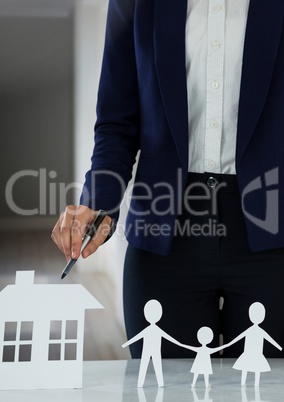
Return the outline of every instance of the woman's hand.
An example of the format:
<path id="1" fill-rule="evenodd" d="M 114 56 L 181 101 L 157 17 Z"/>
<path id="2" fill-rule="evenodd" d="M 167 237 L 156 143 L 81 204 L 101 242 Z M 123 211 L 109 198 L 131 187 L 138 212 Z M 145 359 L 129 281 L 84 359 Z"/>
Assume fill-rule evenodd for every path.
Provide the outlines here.
<path id="1" fill-rule="evenodd" d="M 79 206 L 69 205 L 61 215 L 54 227 L 52 232 L 51 237 L 58 247 L 65 255 L 67 262 L 72 258 L 75 259 L 79 258 L 82 240 L 90 226 L 96 217 L 98 211 L 94 211 L 87 207 L 81 205 Z M 111 218 L 107 215 L 101 224 L 98 230 L 84 250 L 82 254 L 83 258 L 86 258 L 95 252 L 101 244 L 103 244 L 110 231 L 111 223 Z"/>

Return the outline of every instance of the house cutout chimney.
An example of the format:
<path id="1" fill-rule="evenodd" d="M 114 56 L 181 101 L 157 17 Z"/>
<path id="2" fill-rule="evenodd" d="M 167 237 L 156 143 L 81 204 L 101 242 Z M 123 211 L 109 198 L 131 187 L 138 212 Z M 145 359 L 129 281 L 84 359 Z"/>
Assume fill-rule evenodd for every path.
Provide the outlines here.
<path id="1" fill-rule="evenodd" d="M 30 285 L 34 284 L 34 281 L 35 271 L 17 271 L 16 274 L 16 278 L 15 283 L 17 286 L 20 285 Z"/>

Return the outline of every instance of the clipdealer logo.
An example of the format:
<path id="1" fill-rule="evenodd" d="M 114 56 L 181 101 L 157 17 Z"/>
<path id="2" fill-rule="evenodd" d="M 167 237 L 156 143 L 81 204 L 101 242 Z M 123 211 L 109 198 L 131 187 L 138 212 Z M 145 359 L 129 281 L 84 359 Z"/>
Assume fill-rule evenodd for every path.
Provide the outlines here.
<path id="1" fill-rule="evenodd" d="M 264 178 L 264 187 L 261 178 L 261 176 L 259 176 L 248 184 L 244 189 L 242 193 L 242 207 L 244 215 L 253 223 L 257 226 L 268 232 L 272 234 L 277 234 L 279 231 L 279 168 L 275 168 L 265 173 Z M 253 192 L 258 191 L 263 189 L 265 187 L 266 201 L 266 214 L 265 219 L 261 219 L 253 215 L 247 211 L 245 207 L 245 198 Z"/>
<path id="2" fill-rule="evenodd" d="M 66 205 L 67 193 L 77 191 L 81 192 L 83 187 L 84 196 L 87 201 L 93 199 L 95 188 L 92 188 L 90 195 L 87 189 L 82 186 L 82 183 L 75 182 L 67 184 L 63 183 L 58 183 L 55 179 L 58 174 L 54 171 L 47 171 L 47 169 L 39 169 L 39 171 L 33 170 L 24 170 L 16 173 L 11 176 L 6 185 L 5 192 L 5 198 L 8 206 L 15 213 L 23 216 L 55 214 L 64 209 Z M 201 211 L 192 209 L 191 201 L 196 199 L 197 195 L 191 194 L 192 185 L 185 192 L 182 188 L 180 171 L 178 171 L 177 180 L 179 184 L 177 193 L 168 184 L 163 182 L 155 184 L 153 188 L 144 183 L 135 183 L 127 189 L 121 177 L 113 172 L 109 171 L 94 172 L 91 182 L 94 186 L 96 175 L 110 175 L 113 180 L 117 180 L 127 206 L 131 212 L 137 216 L 146 215 L 152 212 L 157 215 L 175 214 L 175 205 L 176 199 L 183 200 L 183 204 L 192 215 L 206 215 L 209 211 Z M 279 234 L 279 168 L 275 168 L 265 173 L 263 177 L 260 175 L 246 185 L 241 195 L 242 209 L 245 217 L 258 227 L 272 234 Z M 36 208 L 26 209 L 17 204 L 14 198 L 14 188 L 20 179 L 21 181 L 27 177 L 33 178 L 36 182 L 38 194 Z M 265 197 L 265 215 L 264 219 L 254 214 L 253 211 L 246 207 L 246 201 L 252 193 L 260 197 Z M 211 214 L 216 215 L 216 199 L 217 191 L 215 192 L 213 198 L 207 186 L 198 182 L 195 186 L 204 187 L 204 195 L 202 192 L 201 199 L 211 199 Z M 130 202 L 133 198 L 147 200 L 150 208 L 146 211 L 136 210 Z M 165 193 L 161 196 L 160 192 L 155 198 L 153 191 L 165 187 Z M 135 195 L 134 190 L 138 187 L 139 193 Z M 159 204 L 162 201 L 168 201 L 168 204 L 163 203 Z M 115 208 L 119 209 L 119 205 Z M 141 187 L 143 191 L 141 194 Z"/>
<path id="3" fill-rule="evenodd" d="M 67 195 L 70 191 L 81 191 L 82 183 L 75 182 L 68 184 L 52 181 L 57 177 L 57 173 L 53 170 L 49 171 L 43 167 L 38 170 L 22 170 L 13 174 L 9 179 L 6 185 L 5 192 L 5 196 L 6 202 L 10 209 L 10 210 L 19 215 L 24 216 L 44 215 L 49 214 L 53 215 L 58 214 L 58 206 L 60 211 L 64 210 L 66 205 Z M 23 208 L 17 204 L 14 198 L 14 188 L 20 181 L 28 178 L 31 179 L 31 178 L 35 179 L 35 183 L 37 190 L 37 207 L 29 209 Z"/>

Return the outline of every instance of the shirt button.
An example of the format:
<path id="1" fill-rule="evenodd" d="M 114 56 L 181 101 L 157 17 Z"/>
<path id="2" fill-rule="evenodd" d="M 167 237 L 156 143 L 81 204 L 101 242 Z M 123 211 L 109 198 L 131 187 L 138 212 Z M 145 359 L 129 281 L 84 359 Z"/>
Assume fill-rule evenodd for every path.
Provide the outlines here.
<path id="1" fill-rule="evenodd" d="M 209 161 L 208 162 L 208 166 L 211 170 L 212 169 L 216 168 L 217 164 L 215 161 L 211 160 Z"/>
<path id="2" fill-rule="evenodd" d="M 215 40 L 212 44 L 212 46 L 214 50 L 218 50 L 221 46 L 220 42 L 216 41 Z"/>
<path id="3" fill-rule="evenodd" d="M 218 89 L 219 87 L 219 83 L 217 81 L 213 81 L 211 85 L 212 88 L 214 89 Z"/>
<path id="4" fill-rule="evenodd" d="M 218 126 L 218 121 L 214 120 L 211 120 L 210 125 L 211 128 L 217 128 Z"/>
<path id="5" fill-rule="evenodd" d="M 217 4 L 213 6 L 213 10 L 214 12 L 218 12 L 222 11 L 223 7 L 222 8 L 222 4 Z"/>

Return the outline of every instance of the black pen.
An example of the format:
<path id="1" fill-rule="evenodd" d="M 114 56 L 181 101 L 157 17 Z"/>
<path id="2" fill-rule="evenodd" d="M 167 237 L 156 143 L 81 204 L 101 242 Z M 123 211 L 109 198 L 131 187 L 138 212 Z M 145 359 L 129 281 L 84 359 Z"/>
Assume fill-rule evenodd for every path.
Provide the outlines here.
<path id="1" fill-rule="evenodd" d="M 83 240 L 81 248 L 80 253 L 81 254 L 96 232 L 106 215 L 106 212 L 102 210 L 99 210 L 97 214 L 96 218 L 87 232 Z M 67 264 L 62 272 L 61 279 L 63 279 L 70 271 L 72 267 L 73 267 L 77 260 L 72 258 Z"/>

